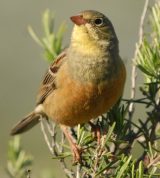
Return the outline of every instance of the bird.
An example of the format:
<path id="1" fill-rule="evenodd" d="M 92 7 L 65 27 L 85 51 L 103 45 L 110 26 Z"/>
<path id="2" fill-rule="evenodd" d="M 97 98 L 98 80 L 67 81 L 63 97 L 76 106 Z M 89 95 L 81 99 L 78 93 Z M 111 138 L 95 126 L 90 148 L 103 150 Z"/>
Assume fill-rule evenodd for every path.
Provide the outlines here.
<path id="1" fill-rule="evenodd" d="M 69 132 L 67 127 L 73 127 L 79 124 L 89 123 L 91 119 L 94 119 L 103 114 L 113 107 L 122 95 L 123 93 L 126 77 L 126 69 L 124 63 L 119 54 L 119 42 L 112 23 L 103 13 L 93 10 L 85 10 L 71 17 L 70 18 L 74 25 L 69 46 L 61 52 L 49 67 L 43 79 L 38 92 L 36 103 L 36 105 L 33 111 L 17 123 L 11 130 L 11 135 L 14 135 L 22 133 L 30 129 L 40 121 L 40 118 L 48 118 L 59 124 L 69 142 L 73 155 L 75 161 L 80 162 L 81 158 L 80 149 Z"/>

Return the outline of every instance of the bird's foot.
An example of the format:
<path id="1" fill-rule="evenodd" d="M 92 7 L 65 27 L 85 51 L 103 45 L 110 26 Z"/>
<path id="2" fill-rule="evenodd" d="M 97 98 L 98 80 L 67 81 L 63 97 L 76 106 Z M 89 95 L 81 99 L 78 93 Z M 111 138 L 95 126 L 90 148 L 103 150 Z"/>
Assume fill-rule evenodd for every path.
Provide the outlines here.
<path id="1" fill-rule="evenodd" d="M 79 147 L 76 143 L 72 143 L 71 148 L 73 156 L 73 164 L 80 163 L 81 163 L 82 159 L 81 161 L 82 148 Z"/>

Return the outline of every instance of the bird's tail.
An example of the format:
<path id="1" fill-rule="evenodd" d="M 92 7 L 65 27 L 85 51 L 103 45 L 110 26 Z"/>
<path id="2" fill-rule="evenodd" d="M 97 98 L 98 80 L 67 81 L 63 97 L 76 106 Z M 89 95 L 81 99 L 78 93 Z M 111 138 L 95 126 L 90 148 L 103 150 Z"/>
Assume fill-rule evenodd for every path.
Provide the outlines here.
<path id="1" fill-rule="evenodd" d="M 21 120 L 13 127 L 11 131 L 11 135 L 14 135 L 22 133 L 30 129 L 34 126 L 39 123 L 39 120 L 41 116 L 41 114 L 34 112 L 31 113 L 25 117 L 25 118 Z"/>

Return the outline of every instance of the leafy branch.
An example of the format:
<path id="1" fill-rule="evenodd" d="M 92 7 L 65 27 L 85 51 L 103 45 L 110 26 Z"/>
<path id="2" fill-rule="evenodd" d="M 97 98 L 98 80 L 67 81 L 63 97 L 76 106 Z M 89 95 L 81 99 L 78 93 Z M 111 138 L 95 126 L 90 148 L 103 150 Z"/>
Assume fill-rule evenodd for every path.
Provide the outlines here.
<path id="1" fill-rule="evenodd" d="M 56 58 L 56 57 L 62 50 L 62 46 L 63 36 L 66 29 L 66 27 L 65 23 L 62 23 L 58 29 L 59 30 L 55 33 L 54 29 L 54 25 L 55 21 L 54 22 L 54 17 L 53 13 L 52 13 L 47 9 L 44 13 L 42 17 L 42 24 L 44 31 L 44 36 L 41 38 L 38 37 L 30 25 L 28 28 L 28 30 L 31 36 L 35 41 L 38 45 L 39 45 L 44 49 L 44 53 L 45 57 L 48 61 L 51 61 Z"/>
<path id="2" fill-rule="evenodd" d="M 20 143 L 20 138 L 19 136 L 15 136 L 9 143 L 8 152 L 8 159 L 7 166 L 6 170 L 10 178 L 30 178 L 30 169 L 28 168 L 31 168 L 33 160 L 32 156 L 28 154 L 21 148 Z"/>

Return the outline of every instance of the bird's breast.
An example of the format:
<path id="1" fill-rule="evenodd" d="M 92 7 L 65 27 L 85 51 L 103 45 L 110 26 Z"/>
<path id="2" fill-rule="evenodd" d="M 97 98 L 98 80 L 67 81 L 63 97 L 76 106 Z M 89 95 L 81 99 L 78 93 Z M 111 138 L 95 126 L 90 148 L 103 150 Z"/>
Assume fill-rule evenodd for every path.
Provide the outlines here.
<path id="1" fill-rule="evenodd" d="M 122 94 L 125 80 L 125 69 L 123 64 L 121 67 L 120 72 L 116 76 L 106 80 L 102 81 L 97 84 L 87 81 L 76 80 L 70 76 L 70 72 L 68 70 L 67 65 L 64 65 L 59 72 L 61 72 L 57 76 L 57 89 L 45 99 L 44 105 L 45 111 L 47 115 L 58 123 L 70 126 L 74 126 L 81 123 L 84 123 L 102 114 L 112 107 L 117 101 Z"/>
<path id="2" fill-rule="evenodd" d="M 79 57 L 74 54 L 74 59 L 68 61 L 68 65 L 70 69 L 69 71 L 71 76 L 76 80 L 78 80 L 82 82 L 89 82 L 97 84 L 102 81 L 108 80 L 110 78 L 116 73 L 116 68 L 117 64 L 113 64 L 116 62 L 113 60 L 109 58 L 111 57 L 105 56 L 94 56 L 90 57 L 86 56 Z"/>

